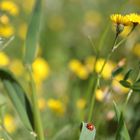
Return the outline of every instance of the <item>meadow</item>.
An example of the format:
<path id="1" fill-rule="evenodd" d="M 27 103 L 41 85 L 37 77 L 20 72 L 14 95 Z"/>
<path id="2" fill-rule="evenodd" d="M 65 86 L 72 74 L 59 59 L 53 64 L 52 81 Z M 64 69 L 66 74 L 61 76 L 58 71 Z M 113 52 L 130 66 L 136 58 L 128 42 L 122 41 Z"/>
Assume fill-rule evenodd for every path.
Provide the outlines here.
<path id="1" fill-rule="evenodd" d="M 45 0 L 0 0 L 0 140 L 140 140 L 140 48 L 140 0 Z"/>

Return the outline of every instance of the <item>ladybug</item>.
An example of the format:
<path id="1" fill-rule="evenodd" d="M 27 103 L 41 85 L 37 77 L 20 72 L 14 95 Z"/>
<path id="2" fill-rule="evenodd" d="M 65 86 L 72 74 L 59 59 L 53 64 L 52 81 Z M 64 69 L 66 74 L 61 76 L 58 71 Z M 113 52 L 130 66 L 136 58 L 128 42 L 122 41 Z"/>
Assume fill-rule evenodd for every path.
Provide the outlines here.
<path id="1" fill-rule="evenodd" d="M 87 130 L 88 129 L 91 131 L 95 130 L 94 129 L 94 125 L 91 123 L 87 123 L 86 128 L 87 126 Z"/>

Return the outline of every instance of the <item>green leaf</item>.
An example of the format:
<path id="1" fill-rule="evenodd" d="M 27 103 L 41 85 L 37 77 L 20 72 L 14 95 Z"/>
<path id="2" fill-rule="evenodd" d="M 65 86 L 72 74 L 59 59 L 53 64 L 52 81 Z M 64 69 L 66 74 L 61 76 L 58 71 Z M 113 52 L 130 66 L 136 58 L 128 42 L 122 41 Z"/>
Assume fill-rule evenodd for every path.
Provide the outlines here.
<path id="1" fill-rule="evenodd" d="M 130 137 L 127 129 L 124 121 L 123 114 L 118 107 L 115 101 L 113 101 L 115 111 L 118 123 L 118 127 L 116 136 L 116 140 L 130 140 Z"/>
<path id="2" fill-rule="evenodd" d="M 82 131 L 81 129 L 80 139 L 78 140 L 94 140 L 95 139 L 96 131 L 95 126 L 93 130 L 89 130 L 87 127 L 87 123 L 82 122 Z"/>
<path id="3" fill-rule="evenodd" d="M 140 81 L 139 80 L 137 81 L 133 84 L 131 88 L 133 91 L 140 92 Z"/>
<path id="4" fill-rule="evenodd" d="M 129 79 L 127 78 L 129 78 L 132 71 L 132 69 L 129 69 L 127 73 L 125 75 L 123 80 L 125 81 Z"/>
<path id="5" fill-rule="evenodd" d="M 41 10 L 42 0 L 36 0 L 35 5 L 32 16 L 31 17 L 31 21 L 29 25 L 26 37 L 25 46 L 25 54 L 24 58 L 25 64 L 31 64 L 33 62 L 36 55 L 37 47 L 38 40 L 39 34 L 40 25 L 41 17 Z"/>
<path id="6" fill-rule="evenodd" d="M 131 87 L 131 83 L 127 81 L 123 80 L 120 80 L 122 81 L 119 81 L 121 85 L 127 88 L 130 88 Z"/>
<path id="7" fill-rule="evenodd" d="M 123 114 L 121 111 L 119 122 L 116 136 L 116 140 L 130 140 L 130 137 L 127 129 L 124 121 Z"/>
<path id="8" fill-rule="evenodd" d="M 123 67 L 117 67 L 112 73 L 113 78 L 114 77 L 121 73 L 123 71 Z"/>
<path id="9" fill-rule="evenodd" d="M 34 127 L 33 122 L 33 118 L 32 109 L 29 101 L 25 92 L 21 86 L 18 82 L 14 77 L 11 72 L 8 71 L 3 69 L 0 69 L 0 78 L 2 81 L 4 86 L 7 91 L 8 96 L 10 99 L 16 110 L 19 115 L 19 116 L 26 128 L 31 132 Z"/>

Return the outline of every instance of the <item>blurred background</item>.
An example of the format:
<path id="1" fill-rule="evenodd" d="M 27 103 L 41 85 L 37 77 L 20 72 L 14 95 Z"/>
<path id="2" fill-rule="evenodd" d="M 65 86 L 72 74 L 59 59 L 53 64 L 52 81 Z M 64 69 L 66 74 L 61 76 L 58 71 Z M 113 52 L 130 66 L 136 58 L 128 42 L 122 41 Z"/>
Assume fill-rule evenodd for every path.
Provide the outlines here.
<path id="1" fill-rule="evenodd" d="M 140 11 L 140 0 L 58 0 L 45 0 L 42 9 L 43 14 L 41 24 L 40 39 L 38 45 L 37 57 L 33 64 L 33 72 L 37 88 L 38 98 L 38 103 L 42 118 L 45 136 L 50 140 L 77 140 L 80 130 L 80 124 L 82 121 L 86 121 L 88 113 L 85 110 L 90 104 L 87 99 L 87 91 L 89 83 L 94 66 L 95 54 L 89 40 L 91 38 L 96 48 L 100 48 L 100 57 L 95 68 L 96 72 L 99 72 L 102 64 L 112 45 L 115 34 L 113 26 L 110 20 L 110 15 L 114 13 L 120 13 L 124 14 L 133 12 L 138 14 Z M 97 129 L 96 140 L 113 140 L 117 129 L 117 123 L 113 106 L 113 100 L 115 100 L 119 106 L 121 106 L 127 95 L 128 90 L 119 84 L 119 80 L 123 79 L 123 73 L 119 75 L 114 80 L 110 79 L 112 70 L 113 71 L 120 61 L 125 65 L 124 74 L 130 68 L 135 69 L 130 80 L 133 80 L 137 73 L 140 55 L 140 29 L 138 26 L 136 29 L 127 40 L 113 55 L 111 59 L 107 64 L 103 72 L 101 86 L 96 93 L 96 102 L 94 110 L 94 123 Z M 32 10 L 34 5 L 35 0 L 0 0 L 0 37 L 4 38 L 5 41 L 12 36 L 14 36 L 14 40 L 6 47 L 6 49 L 0 52 L 0 66 L 9 68 L 16 76 L 19 81 L 27 92 L 28 94 L 28 89 L 27 74 L 22 61 L 24 49 L 24 44 L 26 33 L 31 17 Z M 5 128 L 14 140 L 25 140 L 31 140 L 31 137 L 20 121 L 17 114 L 9 101 L 1 84 L 0 85 L 0 104 L 4 104 L 3 111 L 3 120 Z M 140 97 L 139 93 L 133 93 L 133 94 L 126 111 L 125 118 L 127 126 L 131 135 L 135 140 L 139 140 L 140 134 L 140 110 Z M 129 27 L 125 28 L 120 38 L 124 38 L 129 31 Z M 4 130 L 0 128 L 0 138 L 4 136 L 5 134 Z M 107 92 L 110 85 L 112 86 L 112 92 Z M 102 44 L 101 42 L 101 38 L 105 38 Z M 105 37 L 102 37 L 105 33 Z M 2 43 L 0 40 L 0 46 Z"/>

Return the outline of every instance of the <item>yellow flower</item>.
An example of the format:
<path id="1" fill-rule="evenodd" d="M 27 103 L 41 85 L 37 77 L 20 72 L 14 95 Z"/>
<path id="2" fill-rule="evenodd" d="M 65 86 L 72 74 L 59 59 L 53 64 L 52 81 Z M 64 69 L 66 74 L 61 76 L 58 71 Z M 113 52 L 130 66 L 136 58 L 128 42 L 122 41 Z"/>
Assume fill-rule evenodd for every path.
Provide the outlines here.
<path id="1" fill-rule="evenodd" d="M 48 64 L 46 60 L 40 57 L 39 57 L 34 61 L 33 66 L 33 72 L 34 78 L 37 83 L 39 83 L 46 79 L 49 75 L 50 73 L 50 69 Z"/>
<path id="2" fill-rule="evenodd" d="M 136 24 L 140 24 L 140 15 L 139 15 L 135 13 L 132 13 L 125 16 L 129 19 L 129 21 Z"/>
<path id="3" fill-rule="evenodd" d="M 69 66 L 70 70 L 76 73 L 82 65 L 80 61 L 75 59 L 73 59 L 69 62 Z"/>
<path id="4" fill-rule="evenodd" d="M 16 130 L 16 126 L 13 116 L 9 115 L 11 114 L 6 114 L 4 117 L 4 126 L 9 133 L 14 133 Z"/>
<path id="5" fill-rule="evenodd" d="M 2 15 L 0 18 L 0 22 L 3 24 L 8 24 L 9 23 L 9 19 L 7 15 L 3 14 L 5 15 Z"/>
<path id="6" fill-rule="evenodd" d="M 8 38 L 6 37 L 8 37 L 12 36 L 14 33 L 14 29 L 11 25 L 8 25 L 4 26 L 0 26 L 0 36 Z"/>
<path id="7" fill-rule="evenodd" d="M 78 99 L 76 103 L 77 108 L 81 110 L 85 108 L 86 102 L 85 100 L 81 98 L 82 99 Z"/>
<path id="8" fill-rule="evenodd" d="M 119 24 L 126 26 L 130 25 L 130 21 L 127 16 L 124 16 L 120 14 L 114 14 L 110 16 L 111 19 L 113 23 L 118 24 L 116 25 L 121 25 Z"/>
<path id="9" fill-rule="evenodd" d="M 133 50 L 132 50 L 135 55 L 139 57 L 140 57 L 140 43 L 136 44 L 133 48 Z"/>
<path id="10" fill-rule="evenodd" d="M 17 5 L 13 2 L 12 1 L 4 0 L 6 1 L 2 1 L 0 4 L 0 9 L 4 11 L 8 12 L 12 15 L 14 16 L 18 15 L 19 11 L 19 9 Z"/>
<path id="11" fill-rule="evenodd" d="M 98 101 L 102 101 L 103 100 L 105 96 L 105 92 L 101 91 L 103 90 L 98 89 L 96 92 L 96 98 Z"/>
<path id="12" fill-rule="evenodd" d="M 23 65 L 20 60 L 17 59 L 13 61 L 12 62 L 10 66 L 11 71 L 18 76 L 22 75 L 24 71 L 24 69 Z"/>
<path id="13" fill-rule="evenodd" d="M 74 59 L 70 61 L 69 66 L 70 70 L 76 74 L 79 78 L 84 80 L 88 78 L 89 73 L 87 69 L 79 60 Z"/>
<path id="14" fill-rule="evenodd" d="M 90 56 L 86 58 L 85 63 L 87 69 L 91 74 L 93 71 L 95 61 L 95 57 L 91 56 Z"/>
<path id="15" fill-rule="evenodd" d="M 114 63 L 110 61 L 108 61 L 105 66 L 102 73 L 103 78 L 108 79 L 111 77 L 111 74 L 114 68 Z M 105 60 L 101 58 L 99 60 L 98 58 L 95 68 L 96 72 L 98 72 L 99 73 L 103 65 Z"/>
<path id="16" fill-rule="evenodd" d="M 49 108 L 54 112 L 59 115 L 63 115 L 65 111 L 65 109 L 64 105 L 60 100 L 54 99 L 49 99 L 47 102 L 47 104 L 48 108 Z"/>
<path id="17" fill-rule="evenodd" d="M 0 52 L 0 66 L 4 66 L 8 65 L 10 61 L 8 57 L 4 52 Z"/>
<path id="18" fill-rule="evenodd" d="M 43 98 L 39 98 L 38 101 L 38 105 L 40 110 L 42 111 L 46 109 L 46 100 Z"/>

